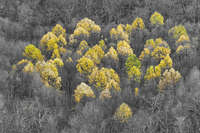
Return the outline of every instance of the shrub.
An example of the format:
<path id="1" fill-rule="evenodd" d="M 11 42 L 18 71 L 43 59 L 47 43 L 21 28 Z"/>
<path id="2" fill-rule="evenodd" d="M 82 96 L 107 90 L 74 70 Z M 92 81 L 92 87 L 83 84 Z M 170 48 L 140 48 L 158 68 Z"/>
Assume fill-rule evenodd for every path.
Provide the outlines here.
<path id="1" fill-rule="evenodd" d="M 163 25 L 164 23 L 164 18 L 160 13 L 156 12 L 154 12 L 150 18 L 150 21 L 152 25 Z"/>
<path id="2" fill-rule="evenodd" d="M 181 74 L 177 71 L 175 71 L 172 67 L 170 70 L 166 70 L 163 74 L 161 80 L 159 82 L 158 86 L 160 89 L 161 90 L 162 90 L 168 86 L 174 85 L 180 80 L 181 76 Z"/>
<path id="3" fill-rule="evenodd" d="M 130 107 L 125 103 L 122 103 L 117 109 L 114 115 L 114 119 L 118 120 L 123 123 L 125 122 L 129 122 L 128 121 L 132 116 L 132 111 Z"/>

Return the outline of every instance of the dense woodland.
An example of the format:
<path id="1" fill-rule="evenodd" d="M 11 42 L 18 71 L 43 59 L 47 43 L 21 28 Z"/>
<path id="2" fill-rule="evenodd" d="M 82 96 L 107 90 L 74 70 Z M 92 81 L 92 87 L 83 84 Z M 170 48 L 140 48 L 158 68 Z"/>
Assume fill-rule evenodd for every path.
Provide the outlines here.
<path id="1" fill-rule="evenodd" d="M 200 1 L 198 0 L 0 0 L 0 112 L 0 133 L 200 133 L 200 62 Z"/>

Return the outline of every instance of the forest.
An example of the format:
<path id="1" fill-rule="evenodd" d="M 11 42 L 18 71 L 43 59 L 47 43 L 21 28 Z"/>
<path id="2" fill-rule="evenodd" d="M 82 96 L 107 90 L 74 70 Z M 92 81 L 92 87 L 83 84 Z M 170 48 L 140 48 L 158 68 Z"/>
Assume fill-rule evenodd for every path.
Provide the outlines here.
<path id="1" fill-rule="evenodd" d="M 0 133 L 200 133 L 200 16 L 200 0 L 0 0 L 0 122 Z"/>

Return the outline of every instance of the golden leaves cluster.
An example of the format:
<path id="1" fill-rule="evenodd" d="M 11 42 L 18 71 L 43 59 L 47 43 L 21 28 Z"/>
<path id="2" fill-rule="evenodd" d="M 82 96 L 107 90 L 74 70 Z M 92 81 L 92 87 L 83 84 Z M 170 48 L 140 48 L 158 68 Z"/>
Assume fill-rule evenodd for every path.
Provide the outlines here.
<path id="1" fill-rule="evenodd" d="M 120 91 L 120 79 L 117 73 L 111 68 L 103 68 L 105 67 L 101 68 L 102 69 L 95 68 L 89 77 L 89 82 L 90 84 L 94 84 L 96 88 L 101 89 L 99 90 L 109 89 L 107 90 L 113 89 L 117 91 Z"/>
<path id="2" fill-rule="evenodd" d="M 92 98 L 95 98 L 96 97 L 93 91 L 90 86 L 89 87 L 86 83 L 82 82 L 82 83 L 78 85 L 74 92 L 75 94 L 74 93 L 75 100 L 78 104 L 84 96 Z"/>
<path id="3" fill-rule="evenodd" d="M 117 48 L 118 54 L 122 55 L 123 56 L 127 56 L 133 54 L 133 51 L 131 47 L 128 42 L 123 40 L 124 41 L 119 41 L 117 44 Z"/>
<path id="4" fill-rule="evenodd" d="M 112 59 L 117 62 L 119 61 L 118 54 L 116 50 L 114 49 L 116 48 L 110 47 L 109 50 L 105 55 L 105 57 L 111 58 Z"/>
<path id="5" fill-rule="evenodd" d="M 164 17 L 158 12 L 156 11 L 151 15 L 150 20 L 151 24 L 154 25 L 163 25 L 164 23 Z"/>
<path id="6" fill-rule="evenodd" d="M 61 87 L 61 77 L 59 75 L 58 68 L 56 67 L 62 67 L 64 65 L 61 59 L 57 58 L 53 60 L 49 60 L 45 62 L 46 61 L 41 61 L 37 62 L 35 66 L 37 71 L 38 72 L 39 72 L 42 79 L 42 82 L 48 87 L 54 87 L 58 89 Z"/>
<path id="7" fill-rule="evenodd" d="M 44 59 L 43 55 L 41 53 L 40 49 L 36 48 L 35 45 L 31 44 L 30 44 L 26 46 L 24 51 L 23 54 L 23 55 L 29 59 L 33 60 L 40 61 Z"/>
<path id="8" fill-rule="evenodd" d="M 132 116 L 132 110 L 131 109 L 126 103 L 122 103 L 117 109 L 114 115 L 114 119 L 120 121 L 122 123 L 127 122 Z"/>
<path id="9" fill-rule="evenodd" d="M 124 40 L 128 42 L 129 42 L 129 35 L 126 31 L 125 25 L 121 24 L 120 24 L 116 27 L 118 28 L 112 28 L 110 31 L 110 35 L 111 39 L 121 41 L 119 40 Z"/>
<path id="10" fill-rule="evenodd" d="M 73 34 L 70 35 L 70 44 L 72 44 L 76 42 L 77 42 L 77 38 L 81 37 L 81 36 L 86 39 L 87 37 L 88 39 L 91 35 L 91 34 L 95 33 L 95 34 L 97 33 L 98 35 L 101 31 L 101 27 L 95 23 L 95 22 L 88 18 L 85 18 L 83 19 L 78 22 L 74 31 Z"/>
<path id="11" fill-rule="evenodd" d="M 125 65 L 128 75 L 129 79 L 133 79 L 138 82 L 140 82 L 141 76 L 141 70 L 140 72 L 141 63 L 139 59 L 137 58 L 135 54 L 131 54 L 131 56 L 130 54 L 126 60 Z"/>
<path id="12" fill-rule="evenodd" d="M 67 42 L 65 38 L 66 37 L 66 33 L 65 29 L 60 25 L 58 24 L 54 27 L 53 27 L 52 31 L 47 33 L 47 34 L 44 35 L 40 41 L 40 48 L 47 53 L 50 52 L 52 52 L 51 58 L 53 59 L 54 58 L 61 58 L 60 53 L 64 54 L 65 53 L 62 53 L 66 51 L 64 47 L 66 46 Z"/>
<path id="13" fill-rule="evenodd" d="M 39 48 L 32 44 L 27 45 L 24 50 L 23 55 L 28 59 L 24 59 L 18 62 L 17 65 L 24 64 L 26 63 L 23 70 L 25 72 L 38 72 L 40 75 L 42 82 L 48 87 L 53 87 L 59 89 L 61 88 L 61 78 L 59 75 L 58 69 L 64 66 L 64 64 L 61 58 L 61 54 L 63 54 L 67 51 L 64 47 L 67 43 L 65 39 L 66 33 L 65 29 L 60 25 L 58 24 L 54 27 L 53 27 L 51 32 L 49 32 L 43 36 L 40 42 Z M 49 53 L 51 53 L 50 57 L 52 57 L 50 59 L 47 57 Z"/>
<path id="14" fill-rule="evenodd" d="M 143 28 L 144 30 L 145 26 L 142 18 L 138 17 L 133 21 L 132 25 L 132 29 L 137 29 L 137 28 L 142 30 Z"/>
<path id="15" fill-rule="evenodd" d="M 162 77 L 159 82 L 158 86 L 160 90 L 162 90 L 168 86 L 174 85 L 180 80 L 181 76 L 181 74 L 177 71 L 176 71 L 172 68 L 168 70 L 165 70 L 165 71 L 162 76 Z"/>
<path id="16" fill-rule="evenodd" d="M 90 59 L 86 57 L 84 57 L 80 58 L 77 62 L 77 63 L 76 67 L 78 71 L 82 74 L 90 74 L 93 70 L 95 67 L 95 66 L 94 62 Z"/>
<path id="17" fill-rule="evenodd" d="M 165 41 L 161 38 L 157 38 L 157 40 L 156 38 L 154 42 L 154 39 L 152 39 L 146 40 L 145 46 L 143 51 L 141 53 L 139 57 L 139 58 L 141 61 L 145 58 L 148 57 L 152 57 L 157 60 L 163 59 L 164 58 L 171 53 L 171 50 L 169 46 L 166 41 Z"/>

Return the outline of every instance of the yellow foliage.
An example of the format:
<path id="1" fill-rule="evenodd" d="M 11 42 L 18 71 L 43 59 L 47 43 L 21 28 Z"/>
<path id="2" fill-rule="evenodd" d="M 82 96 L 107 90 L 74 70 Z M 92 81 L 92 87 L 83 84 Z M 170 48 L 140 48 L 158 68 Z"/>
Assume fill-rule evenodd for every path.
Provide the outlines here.
<path id="1" fill-rule="evenodd" d="M 102 89 L 106 87 L 108 78 L 106 74 L 106 72 L 103 67 L 102 70 L 98 70 L 97 68 L 97 70 L 95 69 L 91 74 L 89 77 L 89 80 L 90 84 L 95 83 L 95 85 L 97 88 L 101 88 Z"/>
<path id="2" fill-rule="evenodd" d="M 114 88 L 115 91 L 120 91 L 121 89 L 119 83 L 112 79 L 111 78 L 110 82 L 108 82 L 105 88 L 106 89 L 111 90 L 109 89 Z"/>
<path id="3" fill-rule="evenodd" d="M 105 57 L 109 57 L 113 59 L 118 62 L 119 60 L 117 52 L 113 47 L 110 47 L 109 51 L 105 54 Z"/>
<path id="4" fill-rule="evenodd" d="M 46 85 L 52 86 L 58 89 L 61 87 L 61 77 L 60 79 L 59 75 L 56 65 L 51 61 L 53 60 L 50 60 L 46 62 L 44 61 L 38 61 L 35 66 L 36 66 L 36 70 L 39 72 L 43 82 L 47 84 Z"/>
<path id="5" fill-rule="evenodd" d="M 138 96 L 139 90 L 140 89 L 136 88 L 134 90 L 135 96 Z"/>
<path id="6" fill-rule="evenodd" d="M 79 50 L 83 51 L 84 50 L 89 47 L 87 41 L 84 40 L 80 42 L 79 46 Z"/>
<path id="7" fill-rule="evenodd" d="M 154 25 L 163 25 L 164 23 L 164 18 L 160 13 L 156 12 L 155 12 L 151 15 L 150 20 L 151 24 Z"/>
<path id="8" fill-rule="evenodd" d="M 185 42 L 189 42 L 190 40 L 189 36 L 187 35 L 181 35 L 177 41 L 175 42 L 178 43 Z"/>
<path id="9" fill-rule="evenodd" d="M 76 53 L 77 54 L 80 56 L 82 56 L 83 52 L 81 50 L 77 50 Z"/>
<path id="10" fill-rule="evenodd" d="M 171 53 L 171 52 L 170 48 L 160 47 L 162 46 L 157 46 L 153 51 L 151 54 L 151 56 L 152 56 L 156 59 L 163 59 L 164 58 Z"/>
<path id="11" fill-rule="evenodd" d="M 57 48 L 55 49 L 54 49 L 52 54 L 51 59 L 58 58 L 62 58 L 60 56 L 59 49 Z"/>
<path id="12" fill-rule="evenodd" d="M 129 35 L 127 31 L 126 33 L 126 27 L 124 25 L 120 24 L 119 24 L 116 29 L 114 28 L 111 29 L 110 32 L 111 39 L 118 40 L 124 40 L 128 42 L 129 42 Z"/>
<path id="13" fill-rule="evenodd" d="M 78 40 L 76 39 L 74 34 L 71 34 L 69 37 L 69 44 L 71 45 L 75 43 L 77 43 Z"/>
<path id="14" fill-rule="evenodd" d="M 163 41 L 163 39 L 162 38 L 158 38 L 155 40 L 155 44 L 158 45 L 162 43 Z"/>
<path id="15" fill-rule="evenodd" d="M 178 54 L 182 51 L 191 47 L 190 44 L 185 45 L 183 46 L 184 45 L 179 45 L 177 49 L 176 50 L 177 55 Z"/>
<path id="16" fill-rule="evenodd" d="M 88 32 L 91 33 L 89 32 L 100 33 L 101 31 L 101 29 L 99 25 L 95 24 L 95 22 L 87 18 L 85 18 L 81 20 L 77 23 L 76 28 L 79 28 L 80 27 L 84 29 Z"/>
<path id="17" fill-rule="evenodd" d="M 82 35 L 88 37 L 90 36 L 90 33 L 88 31 L 81 27 L 79 27 L 75 29 L 73 34 L 76 38 L 76 36 L 81 36 Z"/>
<path id="18" fill-rule="evenodd" d="M 107 47 L 105 44 L 105 41 L 104 40 L 100 40 L 98 44 L 101 48 L 105 50 Z"/>
<path id="19" fill-rule="evenodd" d="M 156 66 L 155 67 L 155 72 L 154 70 L 155 74 L 155 78 L 158 77 L 162 76 L 161 75 L 161 70 L 162 68 L 158 65 Z"/>
<path id="20" fill-rule="evenodd" d="M 167 68 L 171 68 L 173 64 L 173 62 L 170 56 L 168 54 L 165 58 L 160 61 L 160 65 L 159 63 L 160 68 L 164 69 Z"/>
<path id="21" fill-rule="evenodd" d="M 101 29 L 99 25 L 94 25 L 92 29 L 92 32 L 99 33 L 101 32 Z"/>
<path id="22" fill-rule="evenodd" d="M 95 22 L 87 18 L 85 18 L 81 20 L 77 23 L 76 28 L 74 31 L 75 32 L 71 35 L 70 36 L 69 41 L 70 39 L 70 44 L 76 43 L 77 41 L 76 37 L 82 36 L 87 38 L 90 37 L 91 33 L 100 33 L 101 31 L 101 29 L 99 25 L 95 24 Z"/>
<path id="23" fill-rule="evenodd" d="M 134 21 L 133 20 L 132 27 L 134 29 L 138 29 L 136 28 L 140 29 L 144 29 L 145 27 L 144 23 L 142 19 L 142 18 L 137 17 Z"/>
<path id="24" fill-rule="evenodd" d="M 56 43 L 58 43 L 58 39 L 56 35 L 51 32 L 48 32 L 48 33 L 44 35 L 40 41 L 40 47 L 47 50 L 48 51 L 50 51 L 54 49 L 58 48 L 58 44 Z"/>
<path id="25" fill-rule="evenodd" d="M 52 32 L 48 32 L 48 33 L 44 35 L 40 41 L 40 45 L 39 45 L 42 50 L 46 50 L 47 51 L 45 52 L 52 53 L 51 58 L 50 60 L 45 61 L 44 58 L 41 53 L 40 49 L 36 48 L 35 46 L 31 44 L 25 47 L 24 56 L 28 57 L 29 58 L 34 59 L 37 61 L 35 65 L 30 61 L 28 60 L 21 60 L 19 63 L 18 61 L 18 65 L 25 63 L 27 63 L 23 70 L 25 71 L 23 72 L 31 72 L 35 71 L 39 72 L 42 82 L 48 87 L 54 87 L 58 89 L 61 87 L 61 77 L 59 77 L 57 66 L 59 67 L 63 67 L 64 64 L 60 56 L 60 52 L 61 54 L 65 54 L 67 50 L 66 49 L 62 47 L 63 46 L 67 43 L 65 39 L 66 33 L 65 34 L 65 29 L 60 25 L 55 25 L 57 26 L 53 27 Z M 59 46 L 60 45 L 61 45 L 61 47 Z"/>
<path id="26" fill-rule="evenodd" d="M 146 48 L 155 48 L 156 46 L 155 41 L 154 43 L 154 39 L 148 39 L 150 40 L 146 40 L 145 47 Z"/>
<path id="27" fill-rule="evenodd" d="M 163 90 L 165 87 L 176 84 L 180 79 L 181 78 L 181 74 L 177 71 L 176 71 L 172 68 L 168 70 L 165 70 L 165 71 L 162 76 L 161 80 L 159 82 L 158 87 L 161 89 L 159 90 Z"/>
<path id="28" fill-rule="evenodd" d="M 158 45 L 163 43 L 163 39 L 161 38 L 156 38 L 155 43 L 156 46 L 160 46 Z"/>
<path id="29" fill-rule="evenodd" d="M 64 35 L 60 35 L 59 37 L 58 35 L 58 42 L 59 46 L 63 47 L 64 46 L 68 43 L 67 42 L 65 38 L 65 37 L 62 36 Z"/>
<path id="30" fill-rule="evenodd" d="M 68 50 L 62 47 L 59 48 L 59 53 L 62 55 L 64 55 L 67 51 Z"/>
<path id="31" fill-rule="evenodd" d="M 53 35 L 54 33 L 58 38 L 60 35 L 64 37 L 66 36 L 66 30 L 59 24 L 55 24 L 57 25 L 53 27 L 52 31 Z"/>
<path id="32" fill-rule="evenodd" d="M 117 50 L 120 55 L 127 56 L 133 54 L 133 51 L 129 44 L 125 41 L 119 41 L 117 44 Z"/>
<path id="33" fill-rule="evenodd" d="M 57 48 L 59 47 L 57 43 L 56 44 L 54 40 L 49 40 L 47 44 L 47 51 L 51 51 L 55 49 L 59 49 Z"/>
<path id="34" fill-rule="evenodd" d="M 124 32 L 125 26 L 126 25 L 120 24 L 117 26 L 117 31 L 120 32 Z"/>
<path id="35" fill-rule="evenodd" d="M 79 103 L 81 99 L 85 96 L 87 97 L 94 98 L 96 97 L 93 91 L 90 86 L 89 86 L 85 83 L 82 82 L 80 85 L 78 85 L 74 92 L 75 94 L 74 93 L 75 100 L 78 104 Z"/>
<path id="36" fill-rule="evenodd" d="M 128 71 L 128 75 L 130 79 L 134 78 L 135 81 L 140 82 L 141 74 L 141 72 L 139 68 L 135 66 L 131 67 L 132 68 Z"/>
<path id="37" fill-rule="evenodd" d="M 156 78 L 161 76 L 161 70 L 160 66 L 157 66 L 153 67 L 155 66 L 150 66 L 147 70 L 145 75 L 144 78 L 144 79 L 149 80 Z"/>
<path id="38" fill-rule="evenodd" d="M 87 51 L 84 56 L 92 60 L 95 64 L 99 64 L 101 61 L 101 60 L 104 56 L 104 52 L 100 46 L 96 45 L 94 46 Z"/>
<path id="39" fill-rule="evenodd" d="M 125 28 L 125 30 L 129 35 L 131 33 L 133 28 L 132 29 L 132 25 L 128 24 L 127 24 Z"/>
<path id="40" fill-rule="evenodd" d="M 121 107 L 118 107 L 114 115 L 114 119 L 118 120 L 122 123 L 127 122 L 132 116 L 132 111 L 130 107 L 125 103 L 123 103 L 119 106 Z"/>
<path id="41" fill-rule="evenodd" d="M 23 69 L 24 72 L 34 72 L 34 66 L 31 61 L 30 61 L 26 59 L 23 59 L 16 64 L 18 65 L 25 64 L 26 63 L 25 67 Z"/>
<path id="42" fill-rule="evenodd" d="M 66 30 L 59 24 L 55 24 L 57 25 L 53 27 L 52 32 L 55 36 L 56 34 L 56 36 L 58 40 L 58 42 L 56 42 L 60 45 L 58 46 L 62 46 L 62 47 L 66 45 L 67 43 L 66 38 L 65 40 L 66 34 Z"/>
<path id="43" fill-rule="evenodd" d="M 32 62 L 29 61 L 25 67 L 24 67 L 23 71 L 26 72 L 30 72 L 30 73 L 34 72 L 35 68 L 34 70 L 34 64 L 33 66 Z"/>
<path id="44" fill-rule="evenodd" d="M 48 81 L 46 81 L 42 79 L 42 83 L 48 88 L 51 88 L 53 86 L 49 85 Z"/>
<path id="45" fill-rule="evenodd" d="M 77 24 L 73 34 L 70 35 L 69 40 L 70 44 L 73 44 L 77 42 L 76 36 L 77 37 L 82 36 L 87 38 L 90 37 L 91 32 L 92 33 L 100 33 L 101 31 L 101 30 L 100 26 L 96 25 L 95 22 L 87 18 L 83 18 L 85 19 L 80 20 Z"/>
<path id="46" fill-rule="evenodd" d="M 171 53 L 171 48 L 170 50 L 169 46 L 166 41 L 165 41 L 161 38 L 157 38 L 157 40 L 156 38 L 154 42 L 154 39 L 152 39 L 146 40 L 145 46 L 143 51 L 141 53 L 140 58 L 139 56 L 140 60 L 143 60 L 145 56 L 149 56 L 151 53 L 151 56 L 158 60 L 161 59 L 165 58 L 167 55 Z"/>
<path id="47" fill-rule="evenodd" d="M 183 45 L 179 45 L 177 49 L 176 48 L 176 53 L 180 53 L 180 50 L 181 52 L 184 48 L 184 46 Z"/>
<path id="48" fill-rule="evenodd" d="M 28 63 L 30 61 L 26 59 L 23 59 L 16 64 L 18 65 L 22 65 L 20 64 Z"/>
<path id="49" fill-rule="evenodd" d="M 148 48 L 144 48 L 144 49 L 141 53 L 139 57 L 140 60 L 143 60 L 145 57 L 150 55 L 150 50 Z"/>
<path id="50" fill-rule="evenodd" d="M 56 66 L 63 67 L 64 65 L 64 64 L 61 58 L 55 58 L 53 61 L 53 62 Z"/>
<path id="51" fill-rule="evenodd" d="M 110 89 L 112 88 L 117 91 L 121 90 L 120 89 L 120 80 L 118 75 L 113 69 L 105 68 L 101 68 L 100 70 L 97 68 L 95 68 L 89 77 L 89 81 L 91 85 L 92 84 L 94 83 L 97 89 L 98 88 L 102 90 L 107 89 L 111 90 Z"/>
<path id="52" fill-rule="evenodd" d="M 47 47 L 47 51 L 50 51 L 58 48 L 63 47 L 67 44 L 67 42 L 65 38 L 66 36 L 66 32 L 65 30 L 61 25 L 57 24 L 57 25 L 53 27 L 52 32 L 48 32 L 47 34 L 43 36 L 40 42 L 40 45 L 43 49 L 45 46 L 45 50 Z"/>
<path id="53" fill-rule="evenodd" d="M 110 34 L 111 38 L 115 38 L 116 37 L 118 33 L 116 29 L 114 28 L 113 27 L 110 31 Z"/>
<path id="54" fill-rule="evenodd" d="M 184 36 L 189 38 L 186 30 L 184 26 L 182 25 L 177 25 L 179 26 L 175 26 L 171 28 L 168 32 L 168 34 L 172 35 L 173 38 L 177 40 L 183 35 L 186 35 Z"/>
<path id="55" fill-rule="evenodd" d="M 68 62 L 72 63 L 73 61 L 71 57 L 68 57 L 66 60 L 66 62 Z"/>
<path id="56" fill-rule="evenodd" d="M 34 60 L 38 60 L 37 61 L 39 60 L 40 61 L 44 59 L 43 55 L 41 53 L 40 49 L 36 48 L 33 44 L 29 44 L 29 45 L 25 47 L 25 49 L 23 53 L 24 56 Z"/>
<path id="57" fill-rule="evenodd" d="M 168 43 L 161 38 L 157 38 L 155 41 L 155 46 L 158 47 L 158 46 L 162 47 L 169 48 L 169 47 Z"/>
<path id="58" fill-rule="evenodd" d="M 88 48 L 89 48 L 87 41 L 84 40 L 80 42 L 79 47 L 76 51 L 76 52 L 79 56 L 83 56 L 82 55 L 85 49 L 86 50 Z"/>
<path id="59" fill-rule="evenodd" d="M 90 59 L 86 57 L 83 57 L 79 59 L 76 66 L 77 70 L 82 74 L 90 74 L 95 67 L 95 66 L 94 62 Z"/>
<path id="60" fill-rule="evenodd" d="M 14 64 L 13 66 L 12 64 L 12 70 L 16 70 L 17 68 L 18 67 Z"/>
<path id="61" fill-rule="evenodd" d="M 54 65 L 51 61 L 45 62 L 46 61 L 41 61 L 40 63 L 40 61 L 36 63 L 36 68 L 39 73 L 40 71 L 40 73 L 43 78 L 43 79 L 48 80 L 49 76 L 50 78 L 54 78 L 58 77 L 58 72 L 56 67 L 55 64 Z"/>
<path id="62" fill-rule="evenodd" d="M 112 97 L 109 89 L 103 89 L 105 90 L 101 91 L 99 98 L 102 100 L 108 99 Z"/>
<path id="63" fill-rule="evenodd" d="M 60 89 L 62 85 L 61 84 L 61 77 L 56 77 L 55 82 L 54 80 L 53 86 L 55 86 L 55 88 Z"/>

